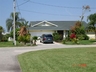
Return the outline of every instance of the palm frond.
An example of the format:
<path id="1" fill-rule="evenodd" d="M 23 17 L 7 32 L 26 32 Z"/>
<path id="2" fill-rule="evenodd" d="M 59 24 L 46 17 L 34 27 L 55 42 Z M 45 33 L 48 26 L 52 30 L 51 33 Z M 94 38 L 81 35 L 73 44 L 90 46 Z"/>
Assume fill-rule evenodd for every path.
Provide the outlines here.
<path id="1" fill-rule="evenodd" d="M 6 22 L 7 31 L 10 31 L 11 27 L 12 29 L 13 24 L 13 20 L 11 19 L 7 19 Z"/>

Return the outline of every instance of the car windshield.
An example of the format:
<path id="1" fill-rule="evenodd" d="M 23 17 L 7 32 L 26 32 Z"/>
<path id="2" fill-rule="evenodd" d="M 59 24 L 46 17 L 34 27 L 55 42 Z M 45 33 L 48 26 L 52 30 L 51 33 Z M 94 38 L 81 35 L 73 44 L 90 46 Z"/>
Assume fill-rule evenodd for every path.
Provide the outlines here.
<path id="1" fill-rule="evenodd" d="M 45 35 L 45 37 L 52 37 L 52 35 Z"/>

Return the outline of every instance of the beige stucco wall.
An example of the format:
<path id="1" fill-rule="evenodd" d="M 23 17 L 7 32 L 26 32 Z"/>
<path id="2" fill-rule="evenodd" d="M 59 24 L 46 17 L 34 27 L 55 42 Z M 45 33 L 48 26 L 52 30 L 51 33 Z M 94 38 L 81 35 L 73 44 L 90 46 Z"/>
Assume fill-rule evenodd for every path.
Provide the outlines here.
<path id="1" fill-rule="evenodd" d="M 88 37 L 89 35 L 89 39 L 95 39 L 95 34 L 87 34 Z"/>

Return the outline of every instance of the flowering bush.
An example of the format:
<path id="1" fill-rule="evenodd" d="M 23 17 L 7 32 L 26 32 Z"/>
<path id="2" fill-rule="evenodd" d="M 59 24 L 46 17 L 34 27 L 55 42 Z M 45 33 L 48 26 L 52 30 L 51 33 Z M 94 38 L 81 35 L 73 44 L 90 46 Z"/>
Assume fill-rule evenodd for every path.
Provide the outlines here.
<path id="1" fill-rule="evenodd" d="M 79 43 L 77 37 L 76 39 L 76 34 L 74 33 L 73 32 L 70 36 L 70 37 L 73 42 L 74 43 L 78 44 Z"/>
<path id="2" fill-rule="evenodd" d="M 72 39 L 73 43 L 78 44 L 79 44 L 79 42 L 77 38 L 73 38 L 75 39 Z"/>
<path id="3" fill-rule="evenodd" d="M 72 39 L 76 38 L 76 36 L 73 32 L 70 36 L 71 40 Z"/>

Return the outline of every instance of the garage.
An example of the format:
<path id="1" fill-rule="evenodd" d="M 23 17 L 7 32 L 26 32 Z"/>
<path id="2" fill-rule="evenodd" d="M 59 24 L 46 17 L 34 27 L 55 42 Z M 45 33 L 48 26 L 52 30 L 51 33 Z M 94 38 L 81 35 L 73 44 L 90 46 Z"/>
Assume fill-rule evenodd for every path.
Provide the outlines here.
<path id="1" fill-rule="evenodd" d="M 38 36 L 39 37 L 43 34 L 53 34 L 54 31 L 52 30 L 34 30 L 30 32 L 31 36 Z"/>

